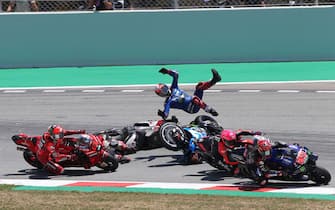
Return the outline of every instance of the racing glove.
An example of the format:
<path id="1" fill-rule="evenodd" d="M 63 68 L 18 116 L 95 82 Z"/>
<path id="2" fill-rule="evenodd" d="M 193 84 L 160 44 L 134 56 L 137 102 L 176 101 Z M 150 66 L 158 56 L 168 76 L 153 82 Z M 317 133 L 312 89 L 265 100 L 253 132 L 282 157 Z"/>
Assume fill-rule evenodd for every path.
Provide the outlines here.
<path id="1" fill-rule="evenodd" d="M 159 109 L 157 114 L 163 118 L 165 121 L 166 118 L 165 113 L 161 110 Z"/>
<path id="2" fill-rule="evenodd" d="M 162 68 L 158 71 L 163 74 L 167 74 L 169 71 L 169 70 L 165 68 Z"/>

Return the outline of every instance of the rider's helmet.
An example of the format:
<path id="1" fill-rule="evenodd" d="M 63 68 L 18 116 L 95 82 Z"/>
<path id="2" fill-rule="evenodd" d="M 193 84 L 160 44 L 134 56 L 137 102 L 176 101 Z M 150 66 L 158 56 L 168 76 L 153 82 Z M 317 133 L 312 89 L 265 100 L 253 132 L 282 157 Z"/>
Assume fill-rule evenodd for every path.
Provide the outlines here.
<path id="1" fill-rule="evenodd" d="M 90 145 L 91 145 L 92 139 L 90 135 L 86 134 L 83 134 L 79 136 L 78 140 L 79 148 L 82 149 L 89 149 Z"/>
<path id="2" fill-rule="evenodd" d="M 59 141 L 58 140 L 63 138 L 64 136 L 64 130 L 61 126 L 57 125 L 52 125 L 48 127 L 48 132 L 50 135 L 51 139 L 55 142 Z"/>
<path id="3" fill-rule="evenodd" d="M 167 97 L 170 95 L 170 91 L 169 87 L 166 84 L 160 83 L 155 87 L 155 93 L 160 96 L 163 97 Z"/>
<path id="4" fill-rule="evenodd" d="M 229 148 L 233 148 L 236 142 L 236 133 L 234 131 L 227 129 L 225 129 L 221 131 L 221 136 L 220 134 L 221 139 L 225 140 L 224 141 L 225 146 Z"/>
<path id="5" fill-rule="evenodd" d="M 263 136 L 259 136 L 257 135 L 253 137 L 256 142 L 256 146 L 259 153 L 263 159 L 266 159 L 270 157 L 271 155 L 271 151 L 272 147 L 271 143 L 269 139 Z"/>

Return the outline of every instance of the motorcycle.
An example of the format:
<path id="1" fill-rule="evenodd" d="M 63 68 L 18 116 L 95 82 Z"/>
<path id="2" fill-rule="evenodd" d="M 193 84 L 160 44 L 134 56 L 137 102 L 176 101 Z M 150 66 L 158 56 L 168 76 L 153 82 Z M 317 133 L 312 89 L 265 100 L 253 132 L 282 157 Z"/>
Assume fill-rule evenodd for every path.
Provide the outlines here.
<path id="1" fill-rule="evenodd" d="M 101 131 L 94 133 L 95 135 L 99 135 L 103 136 L 103 138 L 109 142 L 113 140 L 123 141 L 131 151 L 130 153 L 126 152 L 126 154 L 131 154 L 137 152 L 135 151 L 153 149 L 162 147 L 162 142 L 159 135 L 160 126 L 166 122 L 178 121 L 174 115 L 170 120 L 158 119 L 160 120 L 149 120 L 137 122 L 132 125 L 121 128 L 111 128 Z"/>
<path id="2" fill-rule="evenodd" d="M 328 170 L 324 168 L 317 165 L 316 162 L 318 159 L 318 155 L 314 153 L 308 148 L 304 146 L 297 144 L 289 144 L 282 142 L 276 141 L 278 142 L 274 142 L 271 151 L 271 156 L 265 162 L 265 167 L 270 170 L 277 171 L 281 171 L 282 173 L 279 177 L 276 173 L 276 175 L 270 175 L 266 178 L 265 183 L 267 183 L 269 179 L 284 181 L 312 181 L 319 185 L 326 185 L 331 181 L 331 176 Z M 238 166 L 240 170 L 241 175 L 247 178 L 254 179 L 251 175 L 252 171 L 246 164 L 244 158 L 241 152 L 240 154 L 232 157 L 239 163 Z M 256 169 L 255 174 L 260 177 L 263 176 L 259 169 Z M 240 151 L 244 151 L 241 148 Z"/>
<path id="3" fill-rule="evenodd" d="M 219 135 L 223 128 L 219 125 L 217 121 L 211 117 L 206 115 L 200 115 L 195 118 L 190 124 L 184 126 L 180 125 L 175 122 L 166 122 L 161 126 L 159 131 L 163 146 L 168 149 L 173 151 L 177 151 L 182 150 L 187 163 L 199 163 L 204 160 L 212 166 L 221 170 L 227 170 L 228 166 L 225 165 L 221 156 L 216 152 L 215 153 L 215 148 L 218 149 L 217 144 L 219 140 L 218 134 Z"/>
<path id="4" fill-rule="evenodd" d="M 98 149 L 96 150 L 98 155 L 95 157 L 89 159 L 85 153 L 77 148 L 77 145 L 73 142 L 71 137 L 65 137 L 63 140 L 67 142 L 67 148 L 59 148 L 68 154 L 72 154 L 77 156 L 77 158 L 73 160 L 66 160 L 59 163 L 63 168 L 70 167 L 85 167 L 89 168 L 95 166 L 100 168 L 106 171 L 115 171 L 118 167 L 118 162 L 114 155 L 110 153 L 103 153 L 104 150 Z M 32 166 L 39 169 L 43 169 L 44 165 L 38 160 L 37 155 L 38 149 L 42 147 L 44 143 L 44 139 L 37 137 L 30 137 L 23 133 L 16 135 L 12 136 L 12 139 L 17 146 L 17 150 L 23 151 L 23 156 L 25 161 Z M 94 141 L 100 141 L 97 137 Z M 97 144 L 101 145 L 101 142 L 97 142 Z"/>
<path id="5" fill-rule="evenodd" d="M 318 159 L 318 155 L 314 153 L 307 147 L 296 144 L 277 143 L 277 146 L 273 146 L 271 158 L 266 161 L 266 165 L 271 169 L 276 170 L 284 170 L 284 176 L 276 177 L 276 179 L 287 181 L 305 181 L 310 180 L 314 182 L 319 185 L 326 185 L 331 181 L 331 176 L 328 170 L 324 168 L 317 165 L 316 162 Z"/>

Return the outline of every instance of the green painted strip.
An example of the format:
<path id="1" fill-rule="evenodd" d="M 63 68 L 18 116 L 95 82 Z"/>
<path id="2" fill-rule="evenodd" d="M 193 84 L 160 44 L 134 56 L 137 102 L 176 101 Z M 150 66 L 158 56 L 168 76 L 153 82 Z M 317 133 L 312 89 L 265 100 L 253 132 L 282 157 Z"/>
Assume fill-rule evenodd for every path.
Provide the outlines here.
<path id="1" fill-rule="evenodd" d="M 16 190 L 29 190 L 52 191 L 69 191 L 92 192 L 120 192 L 147 193 L 170 194 L 196 194 L 209 195 L 232 196 L 257 197 L 265 197 L 288 198 L 299 198 L 308 199 L 331 200 L 335 200 L 335 195 L 306 194 L 286 193 L 257 192 L 243 191 L 210 190 L 205 190 L 183 189 L 170 189 L 148 188 L 128 188 L 106 187 L 69 187 L 65 186 L 53 187 L 47 187 L 25 186 L 18 186 L 13 189 Z"/>
<path id="2" fill-rule="evenodd" d="M 171 83 L 171 77 L 158 73 L 158 70 L 164 65 L 151 65 L 149 66 L 123 66 L 67 68 L 46 68 L 24 69 L 0 69 L 0 88 L 21 87 L 37 87 L 72 86 L 117 85 L 146 84 L 155 84 L 160 82 Z M 166 65 L 165 67 L 178 70 L 180 74 L 179 79 L 181 83 L 194 83 L 212 78 L 210 68 L 216 68 L 222 76 L 222 82 L 246 82 L 269 81 L 290 81 L 313 80 L 335 80 L 335 62 L 286 62 L 284 63 L 236 63 L 204 64 L 172 65 Z"/>

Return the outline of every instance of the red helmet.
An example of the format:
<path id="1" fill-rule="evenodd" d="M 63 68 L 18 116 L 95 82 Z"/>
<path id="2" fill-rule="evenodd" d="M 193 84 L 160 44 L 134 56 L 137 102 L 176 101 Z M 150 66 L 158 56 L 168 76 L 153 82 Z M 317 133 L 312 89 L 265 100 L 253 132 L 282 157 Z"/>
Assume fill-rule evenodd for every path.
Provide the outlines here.
<path id="1" fill-rule="evenodd" d="M 269 158 L 271 154 L 271 151 L 272 147 L 271 143 L 269 139 L 262 136 L 256 136 L 258 135 L 254 136 L 254 139 L 257 140 L 257 148 L 259 153 L 262 157 L 263 158 Z"/>
<path id="2" fill-rule="evenodd" d="M 162 97 L 166 97 L 170 95 L 170 91 L 169 87 L 165 84 L 159 83 L 155 88 L 155 93 L 158 95 Z"/>
<path id="3" fill-rule="evenodd" d="M 220 137 L 224 140 L 225 145 L 230 148 L 233 148 L 235 144 L 236 140 L 236 133 L 234 131 L 230 130 L 228 130 L 224 129 L 221 133 Z"/>
<path id="4" fill-rule="evenodd" d="M 53 140 L 56 141 L 63 138 L 64 136 L 64 130 L 61 126 L 57 125 L 52 125 L 48 127 L 48 132 Z"/>

